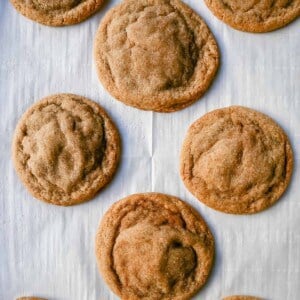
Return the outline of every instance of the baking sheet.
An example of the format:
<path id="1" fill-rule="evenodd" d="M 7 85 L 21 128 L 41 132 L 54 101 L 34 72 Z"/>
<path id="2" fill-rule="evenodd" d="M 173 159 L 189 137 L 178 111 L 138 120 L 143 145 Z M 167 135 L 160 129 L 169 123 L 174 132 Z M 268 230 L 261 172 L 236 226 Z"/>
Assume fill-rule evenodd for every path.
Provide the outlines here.
<path id="1" fill-rule="evenodd" d="M 98 273 L 94 253 L 94 238 L 99 221 L 109 206 L 117 200 L 132 193 L 153 191 L 167 193 L 178 196 L 192 205 L 204 216 L 216 238 L 216 261 L 210 280 L 195 299 L 214 300 L 229 294 L 251 294 L 274 300 L 300 300 L 300 198 L 299 166 L 300 156 L 300 20 L 296 21 L 287 27 L 271 33 L 253 34 L 236 31 L 214 18 L 202 1 L 196 0 L 185 1 L 206 20 L 217 39 L 221 53 L 221 65 L 220 70 L 211 88 L 199 102 L 177 113 L 165 114 L 140 111 L 117 102 L 99 84 L 93 64 L 92 52 L 93 38 L 103 14 L 120 1 L 107 0 L 101 11 L 82 24 L 61 28 L 52 28 L 37 24 L 24 18 L 15 11 L 7 0 L 0 0 L 0 215 L 0 299 L 8 300 L 23 295 L 35 295 L 54 300 L 117 299 L 104 283 Z M 190 124 L 208 111 L 233 104 L 245 105 L 269 114 L 286 130 L 292 142 L 295 155 L 295 172 L 289 189 L 277 204 L 264 212 L 250 216 L 227 215 L 208 208 L 196 200 L 185 188 L 179 176 L 178 165 L 180 148 L 187 129 Z M 22 185 L 13 169 L 10 150 L 13 131 L 18 120 L 24 111 L 37 100 L 47 95 L 59 92 L 70 92 L 85 96 L 99 102 L 110 114 L 120 130 L 123 146 L 121 165 L 112 183 L 93 200 L 81 205 L 65 208 L 45 204 L 32 198 Z"/>

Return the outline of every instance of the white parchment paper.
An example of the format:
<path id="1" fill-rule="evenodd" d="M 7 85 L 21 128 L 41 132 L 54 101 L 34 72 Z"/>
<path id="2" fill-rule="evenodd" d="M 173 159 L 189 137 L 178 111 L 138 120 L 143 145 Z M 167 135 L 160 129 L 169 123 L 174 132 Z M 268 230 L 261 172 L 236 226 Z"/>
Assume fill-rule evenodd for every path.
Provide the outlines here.
<path id="1" fill-rule="evenodd" d="M 22 295 L 35 295 L 54 300 L 117 299 L 105 284 L 98 273 L 94 253 L 94 238 L 99 221 L 106 210 L 117 200 L 132 193 L 154 191 L 168 193 L 178 196 L 192 205 L 205 217 L 216 239 L 216 262 L 210 279 L 195 299 L 217 300 L 226 295 L 235 294 L 252 294 L 272 300 L 300 300 L 300 294 L 300 86 L 300 20 L 296 21 L 285 28 L 267 34 L 251 34 L 233 30 L 215 18 L 201 0 L 185 1 L 206 20 L 217 39 L 221 54 L 221 66 L 213 85 L 201 100 L 184 110 L 169 114 L 146 112 L 126 106 L 112 98 L 99 83 L 93 65 L 92 49 L 94 35 L 103 14 L 120 1 L 108 0 L 100 12 L 81 24 L 62 28 L 52 28 L 37 24 L 21 16 L 13 9 L 8 0 L 0 0 L 0 7 L 0 300 L 10 300 Z M 295 168 L 292 182 L 287 192 L 277 204 L 264 212 L 250 216 L 227 215 L 208 208 L 194 198 L 185 188 L 179 176 L 178 167 L 180 148 L 189 125 L 208 111 L 233 104 L 245 105 L 269 114 L 286 130 L 292 142 L 295 156 Z M 13 169 L 10 150 L 13 131 L 18 120 L 24 111 L 40 98 L 57 92 L 70 92 L 85 96 L 99 102 L 109 113 L 116 123 L 122 136 L 123 147 L 120 167 L 112 183 L 93 200 L 84 204 L 67 208 L 48 205 L 34 199 L 24 188 Z"/>

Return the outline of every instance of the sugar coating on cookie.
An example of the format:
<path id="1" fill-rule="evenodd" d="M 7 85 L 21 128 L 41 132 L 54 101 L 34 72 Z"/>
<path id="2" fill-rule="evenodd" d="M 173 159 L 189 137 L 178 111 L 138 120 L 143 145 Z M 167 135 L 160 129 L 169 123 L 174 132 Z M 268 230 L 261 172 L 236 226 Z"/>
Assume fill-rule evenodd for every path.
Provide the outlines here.
<path id="1" fill-rule="evenodd" d="M 119 160 L 120 150 L 120 144 L 118 132 L 108 115 L 98 104 L 83 97 L 71 94 L 58 94 L 42 99 L 27 110 L 19 122 L 15 131 L 12 149 L 15 168 L 22 181 L 34 197 L 50 203 L 64 206 L 76 204 L 90 199 L 103 187 L 110 181 L 116 169 Z"/>
<path id="2" fill-rule="evenodd" d="M 115 203 L 104 216 L 99 228 L 96 238 L 96 254 L 100 272 L 111 289 L 122 299 L 190 299 L 205 283 L 211 270 L 214 254 L 214 239 L 207 226 L 199 214 L 188 205 L 176 197 L 155 193 L 131 195 Z"/>
<path id="3" fill-rule="evenodd" d="M 128 105 L 141 109 L 165 112 L 175 111 L 184 108 L 198 99 L 208 88 L 214 77 L 218 67 L 219 59 L 218 49 L 214 37 L 203 20 L 197 14 L 181 1 L 177 0 L 126 0 L 109 11 L 101 22 L 95 38 L 94 51 L 94 57 L 99 78 L 103 85 L 114 97 Z"/>
<path id="4" fill-rule="evenodd" d="M 18 12 L 32 20 L 40 23 L 45 25 L 54 26 L 60 26 L 69 25 L 73 24 L 78 23 L 86 19 L 93 14 L 99 9 L 103 2 L 103 0 L 36 0 L 10 0 L 11 2 Z"/>
<path id="5" fill-rule="evenodd" d="M 223 300 L 262 300 L 264 299 L 252 296 L 234 295 L 236 296 L 228 296 L 224 298 L 221 299 Z"/>
<path id="6" fill-rule="evenodd" d="M 184 141 L 181 153 L 180 166 L 180 173 L 185 185 L 195 197 L 210 207 L 228 213 L 240 214 L 255 213 L 268 207 L 278 200 L 286 189 L 291 177 L 293 165 L 293 156 L 290 143 L 284 131 L 269 117 L 252 109 L 238 106 L 234 106 L 216 110 L 206 114 L 191 125 Z"/>
<path id="7" fill-rule="evenodd" d="M 300 0 L 226 0 L 205 0 L 208 7 L 213 13 L 218 18 L 234 28 L 239 30 L 251 32 L 266 32 L 281 28 L 300 16 Z"/>

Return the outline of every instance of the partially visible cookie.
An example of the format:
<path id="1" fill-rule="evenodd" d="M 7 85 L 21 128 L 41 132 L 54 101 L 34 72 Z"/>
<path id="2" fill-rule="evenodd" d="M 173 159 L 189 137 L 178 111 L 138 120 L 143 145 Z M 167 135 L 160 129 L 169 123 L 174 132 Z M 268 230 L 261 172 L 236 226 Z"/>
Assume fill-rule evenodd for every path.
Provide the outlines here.
<path id="1" fill-rule="evenodd" d="M 36 103 L 27 110 L 19 122 L 15 131 L 12 149 L 15 168 L 21 180 L 33 196 L 49 203 L 66 206 L 76 204 L 91 199 L 103 187 L 110 182 L 118 164 L 120 153 L 120 143 L 117 129 L 105 111 L 96 103 L 78 95 L 68 94 L 58 94 L 47 97 Z"/>
<path id="2" fill-rule="evenodd" d="M 175 197 L 163 194 L 153 193 L 145 193 L 128 196 L 114 204 L 106 213 L 100 225 L 96 238 L 96 254 L 100 271 L 105 280 L 112 290 L 122 299 L 144 299 L 179 300 L 190 299 L 205 283 L 211 270 L 214 254 L 214 242 L 213 237 L 201 216 L 187 204 Z"/>
<path id="3" fill-rule="evenodd" d="M 109 11 L 101 22 L 95 38 L 94 57 L 99 78 L 103 85 L 111 95 L 126 104 L 140 109 L 164 112 L 170 112 L 182 109 L 199 99 L 209 87 L 216 73 L 219 62 L 219 56 L 216 41 L 204 21 L 190 8 L 181 1 L 177 0 L 126 0 Z"/>
<path id="4" fill-rule="evenodd" d="M 208 7 L 213 13 L 217 17 L 224 22 L 236 29 L 251 32 L 268 32 L 282 27 L 293 21 L 295 19 L 299 17 L 300 13 L 300 0 L 227 0 L 205 0 Z"/>
<path id="5" fill-rule="evenodd" d="M 222 299 L 225 300 L 264 300 L 261 298 L 250 296 L 234 295 L 236 296 L 228 296 Z"/>
<path id="6" fill-rule="evenodd" d="M 69 25 L 81 22 L 89 17 L 93 14 L 99 9 L 102 4 L 104 0 L 10 0 L 13 5 L 19 13 L 32 20 L 40 23 L 45 25 L 54 26 L 60 26 Z"/>
<path id="7" fill-rule="evenodd" d="M 257 111 L 245 107 L 234 106 L 221 109 L 218 109 L 208 113 L 193 123 L 189 129 L 181 150 L 180 173 L 185 185 L 194 196 L 210 207 L 227 213 L 240 214 L 254 213 L 267 208 L 277 201 L 286 189 L 290 181 L 293 167 L 293 155 L 290 143 L 285 133 L 271 118 Z"/>
<path id="8" fill-rule="evenodd" d="M 48 300 L 44 298 L 32 297 L 21 297 L 16 299 L 17 300 Z"/>

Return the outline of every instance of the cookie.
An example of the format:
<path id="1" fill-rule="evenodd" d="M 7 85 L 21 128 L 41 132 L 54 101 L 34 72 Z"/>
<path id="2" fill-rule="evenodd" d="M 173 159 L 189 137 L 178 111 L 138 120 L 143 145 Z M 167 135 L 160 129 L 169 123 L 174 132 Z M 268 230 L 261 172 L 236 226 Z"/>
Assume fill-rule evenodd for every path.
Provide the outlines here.
<path id="1" fill-rule="evenodd" d="M 216 41 L 206 24 L 195 12 L 182 2 L 178 0 L 126 0 L 109 11 L 101 22 L 95 38 L 94 55 L 98 76 L 103 85 L 112 96 L 126 104 L 141 109 L 162 112 L 170 112 L 182 109 L 199 99 L 209 87 L 216 73 L 219 62 L 219 56 Z"/>
<path id="2" fill-rule="evenodd" d="M 19 298 L 15 299 L 17 300 L 47 300 L 44 298 L 30 297 L 21 297 Z"/>
<path id="3" fill-rule="evenodd" d="M 99 9 L 103 2 L 103 0 L 49 0 L 10 0 L 13 5 L 17 11 L 26 17 L 32 20 L 45 25 L 54 26 L 60 26 L 69 25 L 81 22 L 89 17 L 93 14 Z"/>
<path id="4" fill-rule="evenodd" d="M 282 27 L 293 21 L 295 19 L 299 17 L 300 13 L 300 0 L 233 0 L 205 0 L 205 3 L 215 16 L 232 27 L 239 30 L 250 32 L 268 32 Z"/>
<path id="5" fill-rule="evenodd" d="M 83 97 L 71 94 L 59 94 L 47 97 L 36 103 L 27 110 L 19 122 L 15 131 L 12 149 L 15 168 L 20 178 L 29 191 L 34 197 L 52 204 L 67 206 L 76 204 L 91 199 L 103 187 L 110 182 L 118 164 L 120 153 L 120 144 L 118 132 L 108 115 L 98 104 Z"/>
<path id="6" fill-rule="evenodd" d="M 257 297 L 249 296 L 245 296 L 238 295 L 234 296 L 228 296 L 222 299 L 225 300 L 264 300 L 262 299 Z"/>
<path id="7" fill-rule="evenodd" d="M 146 193 L 131 195 L 115 203 L 106 213 L 100 225 L 96 238 L 96 254 L 100 272 L 111 289 L 122 299 L 159 299 L 163 300 L 168 299 L 189 299 L 205 284 L 212 266 L 214 254 L 214 242 L 213 237 L 204 221 L 197 212 L 188 205 L 176 197 L 157 193 Z"/>
<path id="8" fill-rule="evenodd" d="M 192 194 L 209 207 L 223 212 L 235 214 L 248 214 L 258 212 L 270 206 L 277 201 L 286 189 L 290 181 L 293 167 L 293 155 L 290 143 L 285 133 L 271 118 L 257 111 L 245 107 L 234 106 L 211 111 L 193 123 L 189 129 L 182 148 L 180 163 L 180 173 L 185 185 Z"/>

